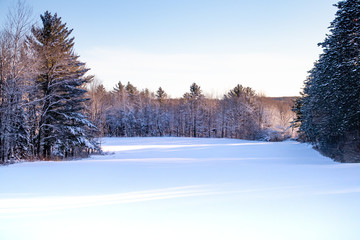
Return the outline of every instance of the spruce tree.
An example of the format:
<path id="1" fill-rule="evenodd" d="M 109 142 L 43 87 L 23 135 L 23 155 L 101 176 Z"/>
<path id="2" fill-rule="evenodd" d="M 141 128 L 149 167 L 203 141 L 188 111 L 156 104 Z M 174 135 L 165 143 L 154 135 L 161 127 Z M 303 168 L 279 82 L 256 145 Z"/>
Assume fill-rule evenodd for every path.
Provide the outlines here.
<path id="1" fill-rule="evenodd" d="M 35 81 L 36 88 L 34 94 L 35 99 L 34 104 L 37 113 L 37 117 L 34 124 L 37 130 L 33 140 L 34 150 L 38 157 L 48 158 L 53 156 L 66 157 L 74 156 L 90 149 L 97 149 L 96 143 L 92 140 L 91 133 L 94 129 L 94 125 L 83 115 L 84 103 L 88 100 L 84 97 L 85 91 L 83 85 L 91 80 L 92 76 L 85 76 L 88 70 L 83 62 L 79 61 L 79 56 L 74 53 L 74 38 L 69 37 L 72 32 L 61 20 L 56 14 L 53 15 L 47 11 L 41 17 L 42 23 L 42 27 L 33 26 L 31 30 L 32 35 L 27 38 L 28 48 L 33 52 L 34 58 L 34 63 L 37 67 L 37 77 Z"/>
<path id="2" fill-rule="evenodd" d="M 360 56 L 360 0 L 344 0 L 335 5 L 338 9 L 336 16 L 330 27 L 330 34 L 326 37 L 325 42 L 318 44 L 324 49 L 306 81 L 302 98 L 298 100 L 297 107 L 301 107 L 297 111 L 298 118 L 301 122 L 300 130 L 306 137 L 311 142 L 323 153 L 340 161 L 360 161 L 360 68 L 359 60 Z"/>

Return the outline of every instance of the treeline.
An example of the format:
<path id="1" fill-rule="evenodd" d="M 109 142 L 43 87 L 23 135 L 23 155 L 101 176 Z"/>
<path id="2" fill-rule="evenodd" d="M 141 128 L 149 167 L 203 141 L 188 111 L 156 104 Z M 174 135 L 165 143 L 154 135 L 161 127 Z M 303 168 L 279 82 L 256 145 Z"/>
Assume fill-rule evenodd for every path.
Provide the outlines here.
<path id="1" fill-rule="evenodd" d="M 125 85 L 119 81 L 112 91 L 106 91 L 103 85 L 95 82 L 89 86 L 88 92 L 91 103 L 87 109 L 91 120 L 101 131 L 101 136 L 133 137 L 160 136 L 198 137 L 236 138 L 243 139 L 277 141 L 293 136 L 294 131 L 290 126 L 293 116 L 291 109 L 292 101 L 284 101 L 258 96 L 252 88 L 237 85 L 220 99 L 206 97 L 199 86 L 194 82 L 190 87 L 189 92 L 185 93 L 181 99 L 170 99 L 161 87 L 155 92 L 147 90 L 140 90 L 129 82 Z"/>
<path id="2" fill-rule="evenodd" d="M 341 162 L 360 162 L 360 59 L 360 0 L 348 0 L 341 1 L 336 5 L 338 8 L 335 19 L 331 24 L 330 29 L 330 33 L 326 38 L 324 42 L 319 44 L 323 49 L 323 52 L 311 71 L 309 76 L 305 83 L 304 90 L 301 97 L 297 101 L 294 110 L 297 114 L 295 123 L 300 129 L 300 136 L 305 141 L 311 142 L 320 152 Z"/>
<path id="3" fill-rule="evenodd" d="M 42 26 L 32 25 L 30 21 L 31 14 L 24 2 L 18 1 L 17 6 L 11 9 L 6 23 L 0 33 L 0 164 L 15 159 L 24 159 L 35 158 L 39 159 L 62 158 L 82 155 L 99 149 L 93 139 L 94 132 L 96 128 L 84 115 L 84 107 L 86 102 L 84 85 L 90 81 L 93 77 L 85 77 L 85 73 L 89 71 L 74 52 L 74 38 L 70 37 L 72 31 L 61 20 L 57 15 L 46 12 L 41 16 Z"/>
<path id="4" fill-rule="evenodd" d="M 72 31 L 57 15 L 46 11 L 41 17 L 41 26 L 31 24 L 31 14 L 24 2 L 19 0 L 16 5 L 10 12 L 6 23 L 0 31 L 0 164 L 19 159 L 44 159 L 65 158 L 83 156 L 100 149 L 94 138 L 105 136 L 132 137 L 163 136 L 234 138 L 256 140 L 279 141 L 293 136 L 294 132 L 290 125 L 293 115 L 291 108 L 292 102 L 287 99 L 273 99 L 260 96 L 252 89 L 238 84 L 220 99 L 206 97 L 199 86 L 195 83 L 190 86 L 189 92 L 185 93 L 182 98 L 170 99 L 161 87 L 155 92 L 140 90 L 129 82 L 125 85 L 120 82 L 109 92 L 91 76 L 85 75 L 89 70 L 74 52 L 74 39 L 71 35 Z"/>

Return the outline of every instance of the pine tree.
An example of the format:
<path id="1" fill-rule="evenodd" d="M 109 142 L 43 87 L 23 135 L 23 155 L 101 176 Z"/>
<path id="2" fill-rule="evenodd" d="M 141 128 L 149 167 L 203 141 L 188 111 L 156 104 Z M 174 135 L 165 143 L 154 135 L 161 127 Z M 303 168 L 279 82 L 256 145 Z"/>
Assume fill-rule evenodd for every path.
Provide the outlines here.
<path id="1" fill-rule="evenodd" d="M 125 85 L 125 89 L 128 95 L 129 99 L 135 103 L 136 103 L 137 98 L 136 100 L 136 98 L 139 93 L 139 92 L 136 87 L 129 82 L 128 82 L 126 86 Z"/>
<path id="2" fill-rule="evenodd" d="M 160 87 L 159 88 L 156 93 L 156 97 L 159 102 L 159 103 L 163 103 L 167 97 L 167 95 L 165 91 Z"/>
<path id="3" fill-rule="evenodd" d="M 106 117 L 107 135 L 110 136 L 126 136 L 126 113 L 129 106 L 128 105 L 128 97 L 126 92 L 125 85 L 123 85 L 120 80 L 115 86 L 113 89 L 111 96 L 113 97 L 111 103 L 112 101 L 112 104 L 110 108 L 107 112 Z"/>
<path id="4" fill-rule="evenodd" d="M 311 71 L 309 76 L 305 83 L 304 92 L 302 98 L 298 101 L 300 109 L 297 112 L 298 117 L 301 121 L 300 131 L 323 153 L 340 161 L 360 161 L 360 69 L 359 61 L 360 55 L 360 0 L 347 0 L 341 1 L 336 5 L 338 9 L 336 16 L 330 27 L 330 33 L 326 38 L 324 42 L 319 44 L 323 49 L 323 52 Z"/>
<path id="5" fill-rule="evenodd" d="M 261 127 L 261 124 L 257 117 L 258 113 L 258 108 L 257 103 L 255 100 L 256 95 L 254 90 L 249 87 L 243 87 L 242 85 L 238 84 L 235 88 L 231 90 L 224 96 L 223 100 L 223 104 L 225 108 L 223 113 L 224 119 L 222 124 L 226 126 L 223 127 L 223 132 L 227 132 L 230 138 L 231 137 L 247 139 L 256 139 Z"/>
<path id="6" fill-rule="evenodd" d="M 202 113 L 201 112 L 201 105 L 203 101 L 204 97 L 204 96 L 200 87 L 195 83 L 193 83 L 190 87 L 190 92 L 184 94 L 183 98 L 187 106 L 186 107 L 188 110 L 187 116 L 188 120 L 186 122 L 188 135 L 194 137 L 198 137 L 199 131 L 199 127 L 201 124 Z"/>
<path id="7" fill-rule="evenodd" d="M 38 118 L 34 121 L 37 129 L 37 133 L 34 139 L 35 152 L 37 156 L 46 158 L 54 156 L 65 157 L 74 156 L 90 149 L 97 149 L 97 145 L 92 139 L 91 132 L 95 126 L 83 115 L 84 103 L 88 100 L 84 97 L 85 91 L 83 85 L 91 80 L 91 76 L 84 76 L 88 70 L 83 63 L 79 61 L 79 57 L 74 52 L 74 38 L 69 38 L 72 32 L 61 20 L 56 14 L 53 15 L 47 11 L 41 17 L 43 26 L 39 27 L 33 26 L 31 30 L 32 35 L 27 38 L 27 44 L 29 49 L 33 52 L 34 58 L 34 63 L 37 67 L 37 77 L 35 81 L 36 88 L 34 93 L 36 101 L 35 106 Z"/>
<path id="8" fill-rule="evenodd" d="M 163 136 L 166 128 L 169 128 L 169 118 L 166 109 L 166 103 L 167 95 L 165 91 L 160 87 L 159 88 L 156 92 L 156 97 L 157 103 L 155 106 L 156 112 L 155 117 L 156 115 L 156 128 L 158 135 Z"/>
<path id="9" fill-rule="evenodd" d="M 121 82 L 120 80 L 113 89 L 113 92 L 116 93 L 120 93 L 120 94 L 124 92 L 125 91 L 125 87 Z"/>

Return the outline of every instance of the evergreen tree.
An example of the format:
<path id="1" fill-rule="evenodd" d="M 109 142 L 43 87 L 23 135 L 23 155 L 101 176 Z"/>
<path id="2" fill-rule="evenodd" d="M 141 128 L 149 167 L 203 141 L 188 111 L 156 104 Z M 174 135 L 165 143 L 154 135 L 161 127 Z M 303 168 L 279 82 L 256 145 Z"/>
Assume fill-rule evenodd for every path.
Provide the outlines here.
<path id="1" fill-rule="evenodd" d="M 323 52 L 311 71 L 309 76 L 305 83 L 304 92 L 302 98 L 298 100 L 297 111 L 298 121 L 301 121 L 300 130 L 306 137 L 311 142 L 323 153 L 340 161 L 360 161 L 360 68 L 359 62 L 360 54 L 360 0 L 344 0 L 335 5 L 338 9 L 336 16 L 330 27 L 330 33 L 326 38 L 324 42 L 319 44 L 323 49 Z"/>
<path id="2" fill-rule="evenodd" d="M 159 103 L 163 103 L 167 97 L 167 95 L 165 91 L 160 87 L 159 88 L 156 93 L 156 97 L 159 102 Z"/>
<path id="3" fill-rule="evenodd" d="M 249 87 L 243 87 L 242 85 L 238 84 L 235 88 L 231 90 L 224 96 L 223 100 L 225 109 L 224 110 L 224 118 L 223 123 L 227 127 L 224 127 L 223 132 L 226 132 L 229 137 L 232 137 L 246 139 L 256 139 L 260 131 L 261 124 L 257 116 L 259 113 L 257 104 L 255 91 Z"/>
<path id="4" fill-rule="evenodd" d="M 193 83 L 190 87 L 190 92 L 184 94 L 183 98 L 185 101 L 185 105 L 186 103 L 189 110 L 187 116 L 188 118 L 187 125 L 188 123 L 187 130 L 189 132 L 189 136 L 196 137 L 198 137 L 199 132 L 199 128 L 202 123 L 201 124 L 202 112 L 201 105 L 203 101 L 204 97 L 204 96 L 200 87 L 195 83 Z"/>
<path id="5" fill-rule="evenodd" d="M 139 93 L 139 92 L 136 87 L 129 82 L 128 82 L 126 86 L 125 85 L 125 89 L 128 95 L 129 99 L 135 103 L 136 103 L 136 98 Z"/>
<path id="6" fill-rule="evenodd" d="M 165 91 L 160 87 L 159 88 L 156 92 L 156 96 L 157 104 L 155 105 L 156 113 L 155 118 L 156 116 L 156 125 L 157 133 L 161 136 L 163 136 L 166 129 L 169 129 L 169 121 L 170 123 L 169 117 L 167 113 L 166 104 L 167 95 Z"/>
<path id="7" fill-rule="evenodd" d="M 120 80 L 113 89 L 114 94 L 115 93 L 119 93 L 121 94 L 125 91 L 125 87 L 121 82 Z"/>
<path id="8" fill-rule="evenodd" d="M 35 123 L 37 129 L 37 133 L 34 139 L 35 152 L 38 157 L 43 157 L 47 158 L 53 156 L 65 157 L 72 156 L 79 154 L 90 149 L 97 149 L 97 145 L 92 139 L 91 132 L 95 126 L 83 115 L 84 103 L 88 100 L 84 97 L 85 91 L 83 85 L 91 80 L 91 76 L 84 76 L 88 70 L 83 63 L 79 61 L 79 57 L 74 52 L 74 38 L 69 38 L 72 32 L 61 20 L 56 14 L 52 15 L 50 12 L 46 11 L 41 17 L 43 27 L 33 26 L 31 30 L 32 35 L 27 38 L 27 44 L 29 49 L 33 52 L 34 58 L 34 64 L 36 64 L 38 73 L 35 82 L 36 87 L 35 94 L 35 107 L 38 114 Z"/>

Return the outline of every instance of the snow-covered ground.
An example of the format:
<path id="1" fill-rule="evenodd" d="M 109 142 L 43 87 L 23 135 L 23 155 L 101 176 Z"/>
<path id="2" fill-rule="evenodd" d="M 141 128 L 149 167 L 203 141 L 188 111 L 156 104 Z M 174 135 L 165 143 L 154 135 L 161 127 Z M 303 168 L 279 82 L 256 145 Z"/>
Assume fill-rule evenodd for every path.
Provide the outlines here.
<path id="1" fill-rule="evenodd" d="M 109 239 L 113 240 L 146 239 L 166 240 L 181 239 L 250 240 L 254 239 L 297 240 L 360 240 L 360 164 L 339 164 L 318 154 L 307 145 L 294 142 L 270 143 L 223 139 L 161 138 L 104 138 L 102 148 L 110 154 L 76 161 L 23 163 L 0 167 L 0 239 L 9 240 L 17 239 L 22 240 Z"/>

